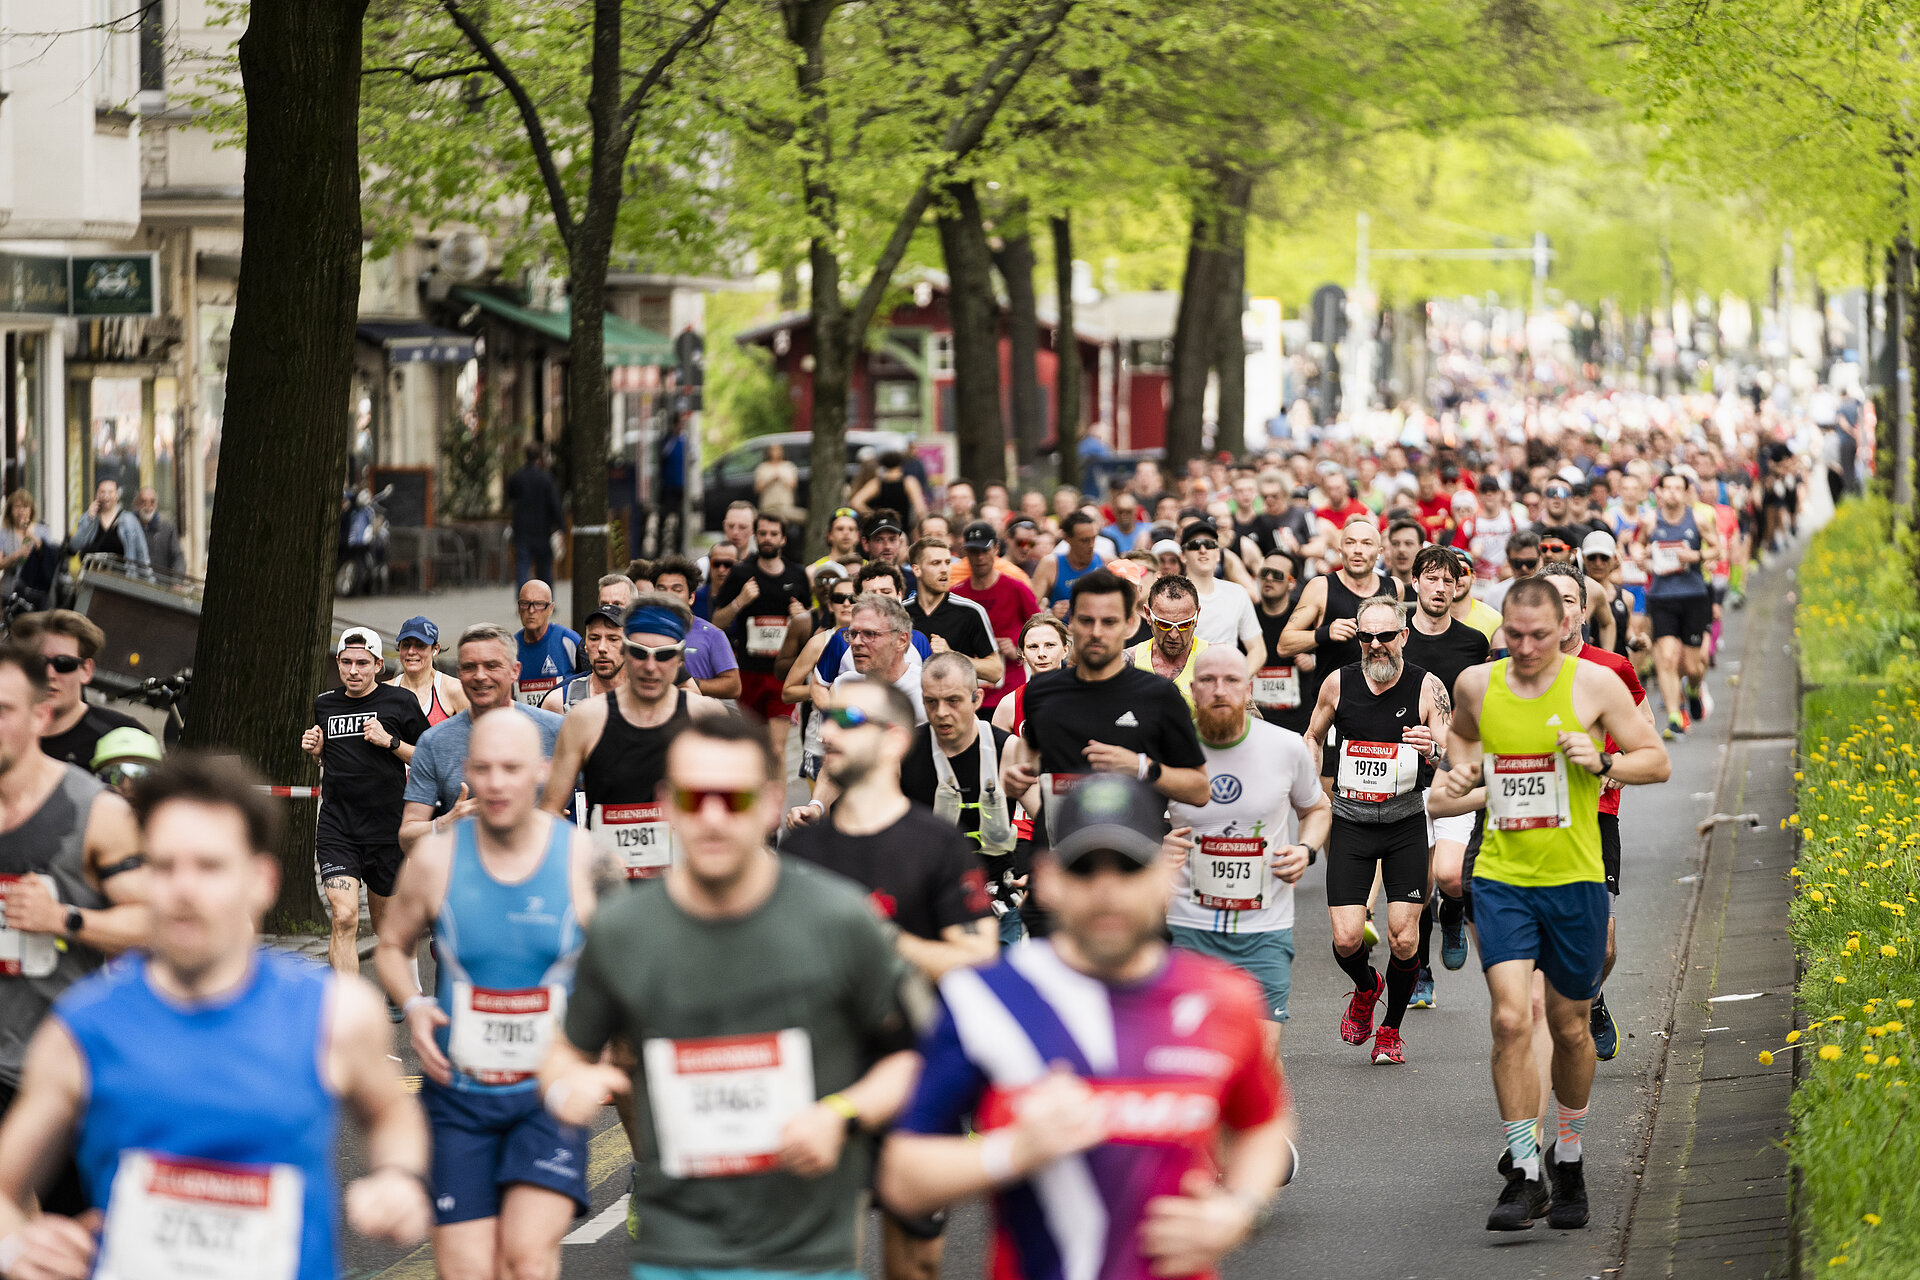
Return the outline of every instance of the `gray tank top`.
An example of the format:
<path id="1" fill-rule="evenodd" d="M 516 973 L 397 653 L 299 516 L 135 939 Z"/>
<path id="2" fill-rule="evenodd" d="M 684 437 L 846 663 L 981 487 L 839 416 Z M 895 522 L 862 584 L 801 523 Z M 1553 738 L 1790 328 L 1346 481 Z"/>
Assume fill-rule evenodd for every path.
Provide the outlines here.
<path id="1" fill-rule="evenodd" d="M 108 900 L 86 880 L 84 865 L 85 832 L 94 799 L 105 785 L 74 765 L 63 765 L 66 775 L 32 816 L 15 828 L 0 832 L 0 875 L 44 874 L 52 880 L 61 903 L 96 910 L 110 905 Z M 69 943 L 59 950 L 52 972 L 42 977 L 0 974 L 0 1082 L 17 1087 L 27 1044 L 54 1000 L 77 980 L 101 966 L 104 957 L 93 949 Z"/>

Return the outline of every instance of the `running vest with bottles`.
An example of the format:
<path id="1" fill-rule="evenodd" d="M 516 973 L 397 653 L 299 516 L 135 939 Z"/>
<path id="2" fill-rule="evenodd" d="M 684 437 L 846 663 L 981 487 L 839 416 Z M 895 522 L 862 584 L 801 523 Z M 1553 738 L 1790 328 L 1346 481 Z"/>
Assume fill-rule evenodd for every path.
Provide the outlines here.
<path id="1" fill-rule="evenodd" d="M 193 1005 L 163 998 L 153 990 L 148 959 L 136 954 L 74 987 L 54 1007 L 83 1060 L 88 1087 L 74 1155 L 94 1203 L 107 1206 L 96 1275 L 194 1276 L 212 1280 L 331 1280 L 339 1273 L 335 1250 L 337 1097 L 322 1075 L 333 976 L 329 969 L 289 953 L 260 947 L 240 992 Z"/>
<path id="2" fill-rule="evenodd" d="M 1335 815 L 1360 824 L 1383 824 L 1425 813 L 1425 791 L 1432 783 L 1433 767 L 1417 748 L 1403 740 L 1403 730 L 1423 722 L 1420 705 L 1426 670 L 1403 661 L 1399 680 L 1380 695 L 1373 694 L 1358 661 L 1340 669 L 1340 694 L 1323 760 L 1323 776 L 1333 778 L 1332 804 Z"/>
<path id="3" fill-rule="evenodd" d="M 607 720 L 599 738 L 582 763 L 581 776 L 587 822 L 596 844 L 620 857 L 631 880 L 661 875 L 671 860 L 671 836 L 664 806 L 657 798 L 657 786 L 665 775 L 667 748 L 672 736 L 689 718 L 687 692 L 679 690 L 673 713 L 662 725 L 644 728 L 634 725 L 623 716 L 617 692 L 607 698 Z"/>
<path id="4" fill-rule="evenodd" d="M 438 962 L 436 1000 L 451 1022 L 435 1031 L 436 1042 L 454 1066 L 453 1089 L 464 1092 L 523 1092 L 536 1087 L 536 1073 L 564 1016 L 566 994 L 585 935 L 574 913 L 570 867 L 571 824 L 555 818 L 541 862 L 524 880 L 506 884 L 492 875 L 481 860 L 473 818 L 457 823 L 447 890 L 435 922 Z"/>
<path id="5" fill-rule="evenodd" d="M 984 857 L 1004 857 L 1013 851 L 1016 839 L 1007 796 L 1000 786 L 997 754 L 991 725 L 983 723 L 977 736 L 979 770 L 977 810 L 976 851 Z M 951 761 L 935 739 L 929 744 L 937 782 L 933 808 L 935 816 L 960 827 L 964 795 Z"/>
<path id="6" fill-rule="evenodd" d="M 1648 593 L 1650 598 L 1676 598 L 1706 595 L 1707 587 L 1699 562 L 1681 564 L 1677 558 L 1677 550 L 1682 547 L 1698 552 L 1702 545 L 1701 532 L 1690 507 L 1679 520 L 1670 522 L 1656 509 L 1649 545 L 1649 563 L 1651 578 Z"/>
<path id="7" fill-rule="evenodd" d="M 1567 761 L 1557 745 L 1560 732 L 1583 732 L 1572 695 L 1580 659 L 1562 654 L 1554 681 L 1543 695 L 1528 700 L 1515 695 L 1507 681 L 1510 659 L 1492 663 L 1479 723 L 1487 797 L 1485 834 L 1474 870 L 1475 876 L 1523 887 L 1542 887 L 1604 880 L 1597 809 L 1601 783 L 1597 775 Z"/>
<path id="8" fill-rule="evenodd" d="M 589 672 L 575 677 L 566 683 L 563 690 L 563 707 L 569 709 L 596 696 L 592 689 L 593 674 Z"/>
<path id="9" fill-rule="evenodd" d="M 103 909 L 111 903 L 87 881 L 85 870 L 85 833 L 94 799 L 106 788 L 101 782 L 73 765 L 63 765 L 64 775 L 37 811 L 15 828 L 0 833 L 0 911 L 4 911 L 4 895 L 23 878 L 38 874 L 62 904 L 85 909 Z M 53 935 L 21 932 L 0 927 L 0 1080 L 10 1087 L 18 1084 L 28 1041 L 54 1000 L 80 978 L 101 966 L 104 958 L 95 950 L 72 942 L 60 947 Z"/>

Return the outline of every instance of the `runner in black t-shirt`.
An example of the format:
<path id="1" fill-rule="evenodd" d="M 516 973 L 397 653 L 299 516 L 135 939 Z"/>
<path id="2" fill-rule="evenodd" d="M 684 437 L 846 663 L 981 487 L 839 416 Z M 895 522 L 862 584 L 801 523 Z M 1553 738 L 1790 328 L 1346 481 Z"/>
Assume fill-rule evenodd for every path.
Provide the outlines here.
<path id="1" fill-rule="evenodd" d="M 343 688 L 321 693 L 314 702 L 315 724 L 303 733 L 302 748 L 322 761 L 324 798 L 319 807 L 316 856 L 332 919 L 328 962 L 341 974 L 359 975 L 357 940 L 360 886 L 366 884 L 370 912 L 377 931 L 404 855 L 398 841 L 408 760 L 428 724 L 415 696 L 405 688 L 377 683 L 382 668 L 381 641 L 371 629 L 351 628 L 343 633 L 336 654 Z"/>
<path id="2" fill-rule="evenodd" d="M 1255 676 L 1254 703 L 1264 720 L 1302 734 L 1310 721 L 1313 703 L 1303 694 L 1316 667 L 1316 655 L 1309 651 L 1288 659 L 1276 658 L 1280 636 L 1297 605 L 1300 592 L 1294 556 L 1282 551 L 1264 559 L 1258 575 L 1259 591 L 1255 612 L 1271 660 Z"/>
<path id="3" fill-rule="evenodd" d="M 712 622 L 729 634 L 742 677 L 738 706 L 751 710 L 767 722 L 776 754 L 783 752 L 791 705 L 781 698 L 782 681 L 774 669 L 792 619 L 806 615 L 811 605 L 811 587 L 803 567 L 783 560 L 786 543 L 785 525 L 778 517 L 762 513 L 755 521 L 756 558 L 733 569 L 712 602 Z"/>
<path id="4" fill-rule="evenodd" d="M 929 637 L 934 653 L 950 651 L 970 659 L 979 680 L 989 685 L 997 684 L 1004 674 L 1004 661 L 994 640 L 989 617 L 979 604 L 950 594 L 952 555 L 945 538 L 927 537 L 916 542 L 909 553 L 919 589 L 906 606 L 915 630 Z"/>
<path id="5" fill-rule="evenodd" d="M 902 958 L 933 983 L 952 970 L 990 960 L 998 949 L 984 873 L 961 830 L 907 799 L 900 786 L 903 759 L 912 740 L 916 716 L 905 693 L 878 680 L 842 684 L 834 689 L 822 726 L 823 765 L 820 801 L 790 811 L 783 851 L 851 879 L 866 889 L 876 910 L 899 927 L 894 940 Z M 886 1256 L 910 1259 L 909 1274 L 938 1274 L 945 1215 L 905 1220 L 883 1211 Z"/>
<path id="6" fill-rule="evenodd" d="M 1125 646 L 1134 601 L 1132 584 L 1103 568 L 1081 576 L 1072 584 L 1069 614 L 1075 665 L 1041 675 L 1029 683 L 1025 697 L 1024 738 L 1009 742 L 1001 777 L 1010 795 L 1029 799 L 1028 809 L 1036 815 L 1035 846 L 1041 848 L 1045 792 L 1062 793 L 1089 772 L 1123 772 L 1143 779 L 1163 795 L 1195 806 L 1207 803 L 1209 785 L 1204 757 L 1183 696 L 1171 680 L 1127 663 Z"/>

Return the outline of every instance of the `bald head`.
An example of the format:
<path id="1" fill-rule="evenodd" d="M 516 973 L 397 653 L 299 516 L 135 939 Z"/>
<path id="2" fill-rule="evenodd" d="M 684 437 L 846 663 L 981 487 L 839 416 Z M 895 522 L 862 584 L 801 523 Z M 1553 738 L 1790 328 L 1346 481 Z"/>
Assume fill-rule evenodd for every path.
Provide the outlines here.
<path id="1" fill-rule="evenodd" d="M 519 589 L 517 601 L 518 617 L 529 641 L 537 641 L 544 635 L 553 618 L 553 594 L 551 588 L 544 582 L 534 579 L 526 582 Z"/>
<path id="2" fill-rule="evenodd" d="M 1236 674 L 1242 678 L 1246 676 L 1246 660 L 1234 647 L 1227 645 L 1214 645 L 1203 651 L 1195 661 L 1194 675 L 1232 676 Z"/>
<path id="3" fill-rule="evenodd" d="M 465 769 L 466 785 L 472 798 L 478 802 L 480 821 L 493 839 L 510 844 L 525 835 L 548 770 L 542 739 L 532 716 L 510 704 L 481 714 L 473 723 Z"/>
<path id="4" fill-rule="evenodd" d="M 1213 645 L 1201 652 L 1195 660 L 1193 676 L 1190 683 L 1196 729 L 1204 744 L 1217 747 L 1231 746 L 1248 733 L 1248 710 L 1251 703 L 1252 685 L 1243 655 L 1231 645 Z"/>

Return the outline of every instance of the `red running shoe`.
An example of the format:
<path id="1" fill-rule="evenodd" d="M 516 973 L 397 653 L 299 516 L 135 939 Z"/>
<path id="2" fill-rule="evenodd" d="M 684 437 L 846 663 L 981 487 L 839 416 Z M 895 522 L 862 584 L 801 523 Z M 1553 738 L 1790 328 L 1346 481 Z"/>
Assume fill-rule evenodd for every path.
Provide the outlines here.
<path id="1" fill-rule="evenodd" d="M 1372 1064 L 1404 1064 L 1403 1040 L 1397 1028 L 1381 1026 L 1376 1034 L 1372 1054 Z"/>
<path id="2" fill-rule="evenodd" d="M 1349 1006 L 1341 1022 L 1341 1036 L 1347 1043 L 1357 1046 L 1366 1044 L 1373 1032 L 1373 1019 L 1375 1006 L 1382 1000 L 1384 989 L 1384 981 L 1376 974 L 1372 987 L 1366 991 L 1355 990 L 1351 995 Z"/>

